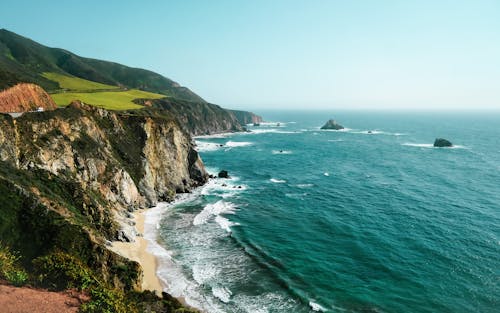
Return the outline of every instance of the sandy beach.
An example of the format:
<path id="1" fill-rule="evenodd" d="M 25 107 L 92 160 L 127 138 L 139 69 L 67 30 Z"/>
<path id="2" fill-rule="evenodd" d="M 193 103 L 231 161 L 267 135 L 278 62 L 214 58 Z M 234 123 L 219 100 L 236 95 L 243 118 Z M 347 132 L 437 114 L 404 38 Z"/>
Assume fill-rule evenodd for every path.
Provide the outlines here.
<path id="1" fill-rule="evenodd" d="M 157 265 L 157 261 L 155 256 L 147 251 L 148 241 L 144 238 L 136 235 L 135 242 L 126 242 L 116 241 L 112 243 L 111 250 L 123 256 L 139 263 L 143 270 L 142 290 L 147 290 L 154 291 L 157 295 L 161 296 L 163 289 L 163 287 L 159 279 L 156 275 Z M 133 220 L 135 220 L 137 232 L 144 235 L 144 228 L 145 218 L 144 214 L 145 210 L 139 210 L 133 213 Z"/>

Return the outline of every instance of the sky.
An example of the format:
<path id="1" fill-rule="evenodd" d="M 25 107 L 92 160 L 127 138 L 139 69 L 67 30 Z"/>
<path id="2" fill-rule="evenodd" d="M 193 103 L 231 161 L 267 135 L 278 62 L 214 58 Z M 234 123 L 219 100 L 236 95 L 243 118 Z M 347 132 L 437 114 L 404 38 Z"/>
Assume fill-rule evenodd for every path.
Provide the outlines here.
<path id="1" fill-rule="evenodd" d="M 48 46 L 64 48 L 82 56 L 108 60 L 157 72 L 188 87 L 206 100 L 229 108 L 262 109 L 428 109 L 446 110 L 467 109 L 500 109 L 500 0 L 460 0 L 352 0 L 348 1 L 286 0 L 140 1 L 115 0 L 101 1 L 27 1 L 19 0 L 0 5 L 0 26 Z"/>

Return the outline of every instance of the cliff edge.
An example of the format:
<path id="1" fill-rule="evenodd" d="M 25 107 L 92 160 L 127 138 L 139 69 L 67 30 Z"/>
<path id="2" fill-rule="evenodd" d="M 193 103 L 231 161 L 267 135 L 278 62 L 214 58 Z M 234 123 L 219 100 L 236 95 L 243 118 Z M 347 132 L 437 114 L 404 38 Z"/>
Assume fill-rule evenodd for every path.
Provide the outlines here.
<path id="1" fill-rule="evenodd" d="M 174 118 L 145 116 L 112 112 L 86 105 L 80 102 L 73 102 L 68 108 L 42 112 L 29 112 L 16 119 L 7 114 L 0 114 L 0 202 L 2 206 L 0 218 L 0 237 L 3 243 L 20 253 L 22 263 L 28 268 L 33 268 L 33 260 L 49 257 L 54 252 L 61 251 L 76 258 L 94 271 L 108 284 L 124 290 L 140 289 L 142 272 L 139 265 L 112 252 L 106 247 L 110 240 L 130 241 L 136 236 L 130 213 L 139 208 L 154 206 L 158 200 L 172 200 L 176 193 L 185 192 L 206 182 L 207 176 L 203 163 L 194 149 L 190 136 L 182 129 Z"/>

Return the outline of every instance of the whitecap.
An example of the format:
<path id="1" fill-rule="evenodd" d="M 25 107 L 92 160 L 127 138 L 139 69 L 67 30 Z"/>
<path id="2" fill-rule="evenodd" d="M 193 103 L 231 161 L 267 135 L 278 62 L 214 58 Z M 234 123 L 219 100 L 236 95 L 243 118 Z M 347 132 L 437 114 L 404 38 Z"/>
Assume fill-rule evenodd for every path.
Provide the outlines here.
<path id="1" fill-rule="evenodd" d="M 300 184 L 296 185 L 297 187 L 305 189 L 303 188 L 309 188 L 314 186 L 315 185 L 309 183 L 307 184 Z"/>
<path id="2" fill-rule="evenodd" d="M 213 138 L 226 138 L 230 136 L 235 134 L 236 133 L 228 132 L 226 133 L 222 133 L 206 135 L 194 136 L 194 139 Z"/>
<path id="3" fill-rule="evenodd" d="M 251 129 L 250 132 L 244 133 L 242 134 L 251 135 L 259 134 L 270 133 L 274 133 L 278 131 L 279 130 L 275 129 L 270 128 L 268 129 Z"/>
<path id="4" fill-rule="evenodd" d="M 215 151 L 221 148 L 222 145 L 218 143 L 201 141 L 196 141 L 196 150 L 199 152 L 206 152 Z"/>
<path id="5" fill-rule="evenodd" d="M 216 276 L 219 272 L 219 271 L 216 267 L 205 264 L 203 264 L 195 263 L 192 268 L 192 272 L 194 280 L 199 284 L 203 284 L 209 281 Z"/>
<path id="6" fill-rule="evenodd" d="M 420 148 L 432 148 L 434 147 L 433 144 L 427 143 L 411 143 L 405 142 L 407 143 L 402 143 L 403 146 L 422 147 Z"/>
<path id="7" fill-rule="evenodd" d="M 277 179 L 273 178 L 271 178 L 270 181 L 274 183 L 286 183 L 286 180 Z"/>
<path id="8" fill-rule="evenodd" d="M 323 129 L 319 128 L 318 130 L 320 131 L 327 132 L 350 132 L 354 129 L 349 128 L 345 128 L 336 130 L 337 129 Z"/>
<path id="9" fill-rule="evenodd" d="M 345 140 L 342 139 L 332 139 L 328 140 L 328 142 L 341 142 Z"/>
<path id="10" fill-rule="evenodd" d="M 350 133 L 356 134 L 375 135 L 381 135 L 398 136 L 402 136 L 407 134 L 401 133 L 395 133 L 378 130 L 364 130 L 362 131 L 353 131 Z"/>
<path id="11" fill-rule="evenodd" d="M 273 149 L 272 154 L 291 154 L 294 153 L 290 150 L 274 150 Z"/>
<path id="12" fill-rule="evenodd" d="M 241 225 L 238 223 L 229 221 L 228 219 L 219 215 L 217 215 L 215 219 L 215 222 L 223 229 L 229 233 L 231 232 L 231 227 Z"/>
<path id="13" fill-rule="evenodd" d="M 208 204 L 204 207 L 202 211 L 196 215 L 193 221 L 193 225 L 201 225 L 207 223 L 210 218 L 214 216 L 217 216 L 221 214 L 233 214 L 236 208 L 233 203 L 222 201 L 224 200 L 220 200 L 212 204 Z"/>
<path id="14" fill-rule="evenodd" d="M 228 198 L 233 196 L 240 192 L 248 189 L 248 186 L 243 184 L 234 184 L 239 180 L 238 177 L 232 177 L 229 179 L 218 179 L 220 178 L 210 179 L 201 189 L 201 195 L 217 195 L 223 198 Z"/>
<path id="15" fill-rule="evenodd" d="M 325 308 L 319 304 L 312 301 L 309 301 L 309 305 L 313 311 L 318 312 L 326 312 L 326 308 Z"/>
<path id="16" fill-rule="evenodd" d="M 226 141 L 225 147 L 233 148 L 236 147 L 242 147 L 249 146 L 253 144 L 252 142 L 244 142 L 228 141 L 227 143 Z"/>
<path id="17" fill-rule="evenodd" d="M 212 294 L 221 301 L 225 303 L 228 303 L 230 300 L 231 295 L 232 297 L 232 293 L 228 288 L 224 287 L 212 287 Z"/>
<path id="18" fill-rule="evenodd" d="M 330 173 L 326 172 L 322 175 L 327 176 L 329 176 L 329 174 Z"/>
<path id="19" fill-rule="evenodd" d="M 425 148 L 441 148 L 439 147 L 434 147 L 434 145 L 430 143 L 411 143 L 405 142 L 407 143 L 402 143 L 403 146 L 407 146 Z M 450 147 L 444 147 L 447 149 L 468 149 L 467 147 L 460 145 L 454 145 Z"/>

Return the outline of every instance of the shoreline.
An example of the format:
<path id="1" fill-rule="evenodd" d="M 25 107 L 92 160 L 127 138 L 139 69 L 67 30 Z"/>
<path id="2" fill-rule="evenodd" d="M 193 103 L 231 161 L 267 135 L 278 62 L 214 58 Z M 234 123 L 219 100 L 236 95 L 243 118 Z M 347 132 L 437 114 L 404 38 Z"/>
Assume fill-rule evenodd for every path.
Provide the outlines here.
<path id="1" fill-rule="evenodd" d="M 135 242 L 129 242 L 113 241 L 110 249 L 116 253 L 131 260 L 138 262 L 141 266 L 143 273 L 143 277 L 141 287 L 142 290 L 149 290 L 155 292 L 160 298 L 165 287 L 156 273 L 158 265 L 158 261 L 155 255 L 148 251 L 147 248 L 149 244 L 148 240 L 144 238 L 145 222 L 145 213 L 148 209 L 141 209 L 132 213 L 133 218 L 131 219 L 136 223 L 135 227 L 137 231 L 142 236 L 135 236 Z"/>
<path id="2" fill-rule="evenodd" d="M 160 263 L 165 254 L 158 255 L 151 251 L 159 247 L 165 252 L 164 248 L 160 246 L 157 240 L 158 233 L 156 224 L 161 216 L 163 210 L 179 201 L 182 201 L 183 197 L 168 203 L 159 203 L 154 207 L 136 210 L 132 214 L 132 219 L 135 223 L 136 232 L 141 235 L 135 235 L 135 242 L 129 242 L 113 241 L 109 249 L 114 252 L 124 257 L 139 263 L 143 271 L 143 277 L 141 286 L 141 290 L 146 290 L 153 291 L 157 296 L 162 297 L 162 292 L 168 293 L 187 308 L 195 310 L 200 313 L 207 313 L 203 309 L 189 304 L 183 296 L 175 296 L 168 291 L 169 282 L 161 278 L 158 271 L 160 268 Z"/>

